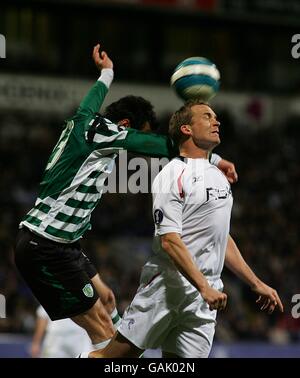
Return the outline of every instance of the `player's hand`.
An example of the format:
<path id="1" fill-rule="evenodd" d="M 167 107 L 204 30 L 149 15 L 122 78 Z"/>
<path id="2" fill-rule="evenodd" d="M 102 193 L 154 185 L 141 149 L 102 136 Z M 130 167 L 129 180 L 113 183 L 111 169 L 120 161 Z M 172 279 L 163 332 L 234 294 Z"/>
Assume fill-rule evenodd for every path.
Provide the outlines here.
<path id="1" fill-rule="evenodd" d="M 105 51 L 101 51 L 100 53 L 100 44 L 96 44 L 98 45 L 94 46 L 93 52 L 92 56 L 95 63 L 95 64 L 100 71 L 104 68 L 109 68 L 113 69 L 113 63 L 111 59 L 110 59 Z"/>
<path id="2" fill-rule="evenodd" d="M 112 291 L 101 279 L 99 274 L 96 275 L 96 276 L 92 278 L 92 281 L 96 289 L 101 301 L 105 308 L 108 313 L 111 314 L 112 312 L 116 307 L 116 302 L 115 297 Z"/>
<path id="3" fill-rule="evenodd" d="M 41 347 L 40 343 L 36 342 L 32 342 L 30 350 L 30 354 L 32 358 L 38 358 L 40 355 L 40 351 Z"/>
<path id="4" fill-rule="evenodd" d="M 224 159 L 220 159 L 222 160 L 218 163 L 218 168 L 222 171 L 227 178 L 230 183 L 232 184 L 237 182 L 238 180 L 238 175 L 235 168 L 235 165 L 231 162 Z"/>
<path id="5" fill-rule="evenodd" d="M 227 296 L 226 294 L 214 289 L 208 285 L 205 289 L 201 291 L 202 298 L 208 303 L 210 311 L 215 310 L 221 310 L 225 309 L 227 302 Z"/>
<path id="6" fill-rule="evenodd" d="M 260 310 L 265 311 L 263 310 L 267 310 L 269 314 L 272 314 L 275 308 L 278 306 L 278 309 L 282 312 L 284 311 L 282 303 L 276 290 L 270 287 L 262 282 L 260 282 L 253 287 L 252 286 L 252 291 L 253 291 L 259 295 L 258 299 L 256 301 L 260 306 Z"/>

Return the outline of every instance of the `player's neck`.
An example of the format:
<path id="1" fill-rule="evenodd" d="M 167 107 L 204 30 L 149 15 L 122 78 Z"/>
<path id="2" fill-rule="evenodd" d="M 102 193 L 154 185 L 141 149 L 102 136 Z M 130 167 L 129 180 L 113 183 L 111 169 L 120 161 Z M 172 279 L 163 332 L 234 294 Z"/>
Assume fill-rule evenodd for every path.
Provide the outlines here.
<path id="1" fill-rule="evenodd" d="M 208 159 L 209 153 L 209 151 L 207 150 L 202 149 L 194 145 L 193 146 L 189 145 L 190 146 L 183 145 L 181 146 L 180 147 L 180 156 L 190 158 L 195 158 L 193 159 L 199 158 Z"/>

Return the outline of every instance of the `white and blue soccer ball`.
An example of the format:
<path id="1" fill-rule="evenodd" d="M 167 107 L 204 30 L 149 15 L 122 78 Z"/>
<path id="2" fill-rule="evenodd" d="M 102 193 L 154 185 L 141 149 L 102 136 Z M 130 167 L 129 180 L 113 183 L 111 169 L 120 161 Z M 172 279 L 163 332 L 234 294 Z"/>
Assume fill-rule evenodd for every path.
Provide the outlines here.
<path id="1" fill-rule="evenodd" d="M 215 64 L 208 59 L 203 57 L 190 57 L 178 64 L 171 77 L 171 85 L 175 90 L 178 96 L 185 100 L 200 99 L 198 100 L 207 101 L 214 97 L 219 89 L 220 83 L 220 73 Z"/>

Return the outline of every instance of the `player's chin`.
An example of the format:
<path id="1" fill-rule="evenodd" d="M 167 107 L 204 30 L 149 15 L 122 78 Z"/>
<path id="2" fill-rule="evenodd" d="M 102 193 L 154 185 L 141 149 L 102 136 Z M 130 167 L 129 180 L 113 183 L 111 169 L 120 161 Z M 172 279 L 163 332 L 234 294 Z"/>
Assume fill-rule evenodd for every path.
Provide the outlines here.
<path id="1" fill-rule="evenodd" d="M 221 143 L 221 138 L 220 140 L 219 134 L 215 133 L 213 133 L 211 137 L 211 141 L 214 146 L 214 147 Z"/>

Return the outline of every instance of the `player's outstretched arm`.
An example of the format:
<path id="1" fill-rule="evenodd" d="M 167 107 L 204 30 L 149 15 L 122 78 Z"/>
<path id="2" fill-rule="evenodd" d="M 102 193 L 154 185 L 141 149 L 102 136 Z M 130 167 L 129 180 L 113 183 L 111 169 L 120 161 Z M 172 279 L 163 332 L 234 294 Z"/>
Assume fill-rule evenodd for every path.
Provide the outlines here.
<path id="1" fill-rule="evenodd" d="M 259 297 L 256 302 L 261 305 L 260 310 L 267 310 L 270 315 L 277 306 L 282 313 L 283 311 L 283 306 L 278 294 L 276 290 L 270 287 L 260 280 L 255 274 L 245 261 L 242 256 L 237 246 L 231 236 L 229 235 L 225 258 L 225 265 L 235 274 L 243 281 L 250 286 L 252 290 L 259 295 Z"/>
<path id="2" fill-rule="evenodd" d="M 120 139 L 116 140 L 113 145 L 117 147 L 121 147 L 125 149 L 130 152 L 145 156 L 156 157 L 165 157 L 172 158 L 179 154 L 178 147 L 174 145 L 172 139 L 167 136 L 153 133 L 144 132 L 129 128 L 127 131 L 127 135 L 125 139 Z"/>

